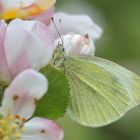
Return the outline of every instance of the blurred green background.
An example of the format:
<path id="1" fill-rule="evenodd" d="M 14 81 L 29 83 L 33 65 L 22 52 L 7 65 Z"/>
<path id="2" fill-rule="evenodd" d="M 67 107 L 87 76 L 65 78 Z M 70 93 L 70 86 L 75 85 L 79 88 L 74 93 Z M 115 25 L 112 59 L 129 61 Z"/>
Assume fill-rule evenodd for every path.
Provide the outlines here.
<path id="1" fill-rule="evenodd" d="M 57 0 L 56 11 L 64 11 L 69 13 L 86 14 L 90 15 L 96 23 L 100 25 L 104 29 L 104 33 L 101 39 L 96 42 L 96 55 L 111 60 L 120 64 L 139 74 L 140 74 L 140 0 L 83 0 Z M 100 128 L 87 128 L 79 125 L 73 122 L 67 115 L 63 118 L 58 121 L 58 122 L 65 131 L 65 140 L 140 140 L 140 105 L 131 111 L 130 111 L 120 120 L 110 125 Z"/>

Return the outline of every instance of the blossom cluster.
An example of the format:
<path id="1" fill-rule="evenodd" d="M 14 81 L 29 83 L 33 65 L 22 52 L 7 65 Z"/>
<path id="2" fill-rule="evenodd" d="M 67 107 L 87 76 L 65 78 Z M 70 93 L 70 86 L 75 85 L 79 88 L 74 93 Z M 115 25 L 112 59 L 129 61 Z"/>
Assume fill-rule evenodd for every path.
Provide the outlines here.
<path id="1" fill-rule="evenodd" d="M 63 132 L 61 128 L 54 122 L 48 119 L 44 118 L 37 117 L 33 117 L 34 112 L 36 108 L 36 102 L 44 96 L 47 91 L 48 87 L 48 81 L 44 75 L 39 72 L 39 70 L 47 65 L 50 61 L 52 57 L 53 52 L 57 45 L 61 40 L 55 26 L 60 30 L 63 40 L 63 45 L 67 53 L 71 53 L 75 55 L 94 55 L 95 51 L 94 41 L 100 37 L 102 33 L 102 29 L 93 22 L 89 16 L 83 15 L 70 15 L 62 12 L 56 13 L 54 9 L 56 0 L 0 0 L 0 19 L 1 17 L 0 26 L 0 88 L 3 89 L 0 94 L 2 95 L 1 101 L 0 114 L 0 140 L 14 140 L 18 139 L 23 140 L 63 140 Z M 52 16 L 54 21 L 52 23 Z"/>

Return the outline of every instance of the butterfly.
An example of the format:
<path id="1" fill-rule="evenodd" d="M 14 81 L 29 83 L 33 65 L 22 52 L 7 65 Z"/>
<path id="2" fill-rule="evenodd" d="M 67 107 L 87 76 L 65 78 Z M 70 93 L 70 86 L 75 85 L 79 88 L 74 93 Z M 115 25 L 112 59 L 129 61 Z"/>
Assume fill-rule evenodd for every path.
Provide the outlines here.
<path id="1" fill-rule="evenodd" d="M 59 70 L 64 70 L 66 76 L 68 80 L 70 87 L 70 94 L 71 98 L 70 105 L 68 109 L 68 113 L 72 119 L 81 124 L 86 126 L 93 127 L 100 127 L 111 123 L 119 119 L 128 111 L 140 103 L 140 77 L 136 74 L 117 64 L 108 60 L 101 58 L 93 56 L 75 56 L 71 54 L 67 54 L 61 43 L 59 43 L 54 52 L 52 59 L 52 66 Z"/>

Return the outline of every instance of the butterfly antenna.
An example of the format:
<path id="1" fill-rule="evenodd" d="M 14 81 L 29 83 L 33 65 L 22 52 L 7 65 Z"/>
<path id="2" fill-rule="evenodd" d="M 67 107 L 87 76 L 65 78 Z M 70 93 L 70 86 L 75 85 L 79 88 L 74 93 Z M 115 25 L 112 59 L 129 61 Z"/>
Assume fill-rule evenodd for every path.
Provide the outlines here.
<path id="1" fill-rule="evenodd" d="M 61 42 L 58 43 L 63 46 L 64 42 L 63 44 L 63 40 L 61 35 L 56 25 L 53 17 L 52 16 L 52 21 L 57 32 L 60 38 Z M 61 19 L 58 21 L 61 22 Z"/>

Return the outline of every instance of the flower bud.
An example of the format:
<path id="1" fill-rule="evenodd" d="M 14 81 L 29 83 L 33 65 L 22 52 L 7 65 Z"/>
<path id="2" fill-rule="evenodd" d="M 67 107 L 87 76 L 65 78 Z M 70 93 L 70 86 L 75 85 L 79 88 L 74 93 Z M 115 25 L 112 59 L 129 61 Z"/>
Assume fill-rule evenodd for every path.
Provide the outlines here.
<path id="1" fill-rule="evenodd" d="M 65 52 L 69 54 L 76 55 L 94 55 L 95 51 L 95 47 L 93 42 L 91 38 L 88 34 L 84 36 L 83 36 L 79 34 L 75 34 L 71 33 L 71 34 L 64 35 L 62 39 L 63 39 L 63 47 L 65 48 Z M 58 38 L 55 42 L 55 46 L 57 46 L 59 42 L 61 42 L 60 38 L 59 40 Z"/>

